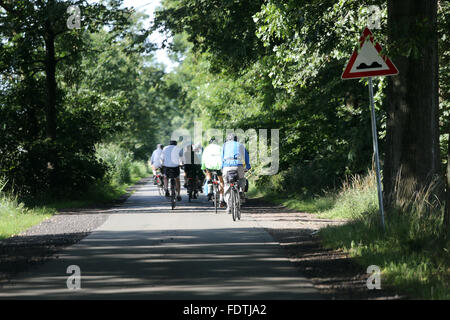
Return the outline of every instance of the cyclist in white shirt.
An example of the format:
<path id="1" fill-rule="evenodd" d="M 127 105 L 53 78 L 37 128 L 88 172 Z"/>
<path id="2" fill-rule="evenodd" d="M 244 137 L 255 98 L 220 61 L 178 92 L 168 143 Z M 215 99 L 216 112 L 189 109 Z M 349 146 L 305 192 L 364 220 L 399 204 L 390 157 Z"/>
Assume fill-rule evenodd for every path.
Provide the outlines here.
<path id="1" fill-rule="evenodd" d="M 210 144 L 204 149 L 202 159 L 202 165 L 201 169 L 206 171 L 206 178 L 208 182 L 212 180 L 212 176 L 211 172 L 216 171 L 220 183 L 219 187 L 220 199 L 220 206 L 223 207 L 225 206 L 224 197 L 224 183 L 222 173 L 222 147 L 215 143 L 216 139 L 212 137 L 209 142 Z M 211 194 L 208 195 L 208 201 L 211 197 Z"/>
<path id="2" fill-rule="evenodd" d="M 163 149 L 163 145 L 162 144 L 158 144 L 156 149 L 153 152 L 150 160 L 150 164 L 153 172 L 154 178 L 154 184 L 156 184 L 156 174 L 158 169 L 161 169 L 162 166 L 161 161 L 161 157 Z"/>
<path id="3" fill-rule="evenodd" d="M 181 202 L 180 187 L 180 178 L 179 180 L 180 172 L 180 167 L 182 164 L 183 152 L 181 148 L 177 147 L 177 142 L 172 140 L 169 145 L 164 148 L 162 152 L 161 159 L 162 166 L 164 177 L 164 181 L 165 193 L 166 197 L 170 196 L 168 189 L 168 178 L 175 178 L 176 184 L 177 200 Z"/>

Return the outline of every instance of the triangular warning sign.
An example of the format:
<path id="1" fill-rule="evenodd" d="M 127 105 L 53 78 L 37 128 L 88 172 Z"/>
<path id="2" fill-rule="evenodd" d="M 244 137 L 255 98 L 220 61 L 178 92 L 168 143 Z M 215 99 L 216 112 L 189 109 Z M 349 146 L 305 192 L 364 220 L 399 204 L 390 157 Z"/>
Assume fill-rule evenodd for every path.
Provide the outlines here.
<path id="1" fill-rule="evenodd" d="M 360 39 L 360 50 L 354 52 L 341 78 L 344 79 L 353 79 L 367 77 L 382 76 L 397 75 L 399 71 L 388 57 L 381 54 L 382 48 L 378 43 L 374 43 L 374 38 L 372 33 L 369 28 L 366 28 L 363 33 Z"/>

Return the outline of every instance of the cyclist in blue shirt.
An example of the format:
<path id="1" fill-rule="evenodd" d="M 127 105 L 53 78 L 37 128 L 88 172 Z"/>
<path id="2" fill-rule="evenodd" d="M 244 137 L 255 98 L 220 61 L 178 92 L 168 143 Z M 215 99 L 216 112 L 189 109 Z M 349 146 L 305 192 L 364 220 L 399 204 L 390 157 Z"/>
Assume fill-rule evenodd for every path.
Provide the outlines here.
<path id="1" fill-rule="evenodd" d="M 245 172 L 251 169 L 249 155 L 244 145 L 238 142 L 237 136 L 233 133 L 232 133 L 227 136 L 227 142 L 223 145 L 222 156 L 222 170 L 225 184 L 224 191 L 224 198 L 227 205 L 227 213 L 231 213 L 230 202 L 230 175 L 237 174 L 239 179 L 239 186 L 241 190 L 244 190 L 246 185 Z"/>

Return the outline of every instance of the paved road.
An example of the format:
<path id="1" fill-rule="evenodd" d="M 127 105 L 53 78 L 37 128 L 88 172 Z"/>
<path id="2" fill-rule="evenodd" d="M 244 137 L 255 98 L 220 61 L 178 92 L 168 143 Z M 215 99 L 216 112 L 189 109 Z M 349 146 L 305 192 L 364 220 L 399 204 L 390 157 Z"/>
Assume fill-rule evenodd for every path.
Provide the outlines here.
<path id="1" fill-rule="evenodd" d="M 245 216 L 245 210 L 241 221 L 235 222 L 223 211 L 216 215 L 203 195 L 192 203 L 187 203 L 186 195 L 175 211 L 170 210 L 169 204 L 164 197 L 159 197 L 153 184 L 147 184 L 140 189 L 119 208 L 111 209 L 111 214 L 104 224 L 79 243 L 65 249 L 54 259 L 22 275 L 11 284 L 1 289 L 0 298 L 77 299 L 225 299 L 229 300 L 252 299 L 320 299 L 320 295 L 308 280 L 300 276 L 293 265 L 288 261 L 279 245 L 255 222 Z M 77 290 L 68 290 L 66 268 L 71 265 L 78 265 L 81 271 L 81 288 Z"/>

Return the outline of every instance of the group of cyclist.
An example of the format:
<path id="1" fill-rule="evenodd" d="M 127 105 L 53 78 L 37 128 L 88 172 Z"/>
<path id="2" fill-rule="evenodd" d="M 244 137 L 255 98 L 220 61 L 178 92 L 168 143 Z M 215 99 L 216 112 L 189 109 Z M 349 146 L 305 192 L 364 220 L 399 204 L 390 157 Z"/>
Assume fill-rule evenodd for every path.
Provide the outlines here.
<path id="1" fill-rule="evenodd" d="M 177 200 L 181 202 L 180 185 L 180 167 L 183 167 L 185 180 L 192 179 L 196 182 L 196 186 L 201 190 L 203 177 L 206 177 L 207 184 L 211 182 L 213 177 L 213 173 L 217 174 L 219 180 L 220 204 L 221 207 L 227 207 L 227 213 L 230 213 L 230 182 L 237 180 L 243 197 L 243 192 L 246 188 L 245 172 L 251 169 L 249 154 L 244 145 L 238 141 L 238 137 L 233 133 L 227 135 L 226 141 L 222 146 L 218 145 L 214 137 L 209 141 L 209 145 L 202 151 L 201 145 L 189 145 L 183 150 L 177 146 L 177 141 L 170 141 L 169 145 L 165 147 L 159 143 L 153 152 L 150 161 L 152 169 L 154 173 L 160 171 L 163 177 L 164 184 L 165 196 L 169 197 L 168 182 L 168 178 L 175 178 L 176 182 L 176 188 Z M 208 195 L 208 200 L 211 200 L 210 195 Z"/>

